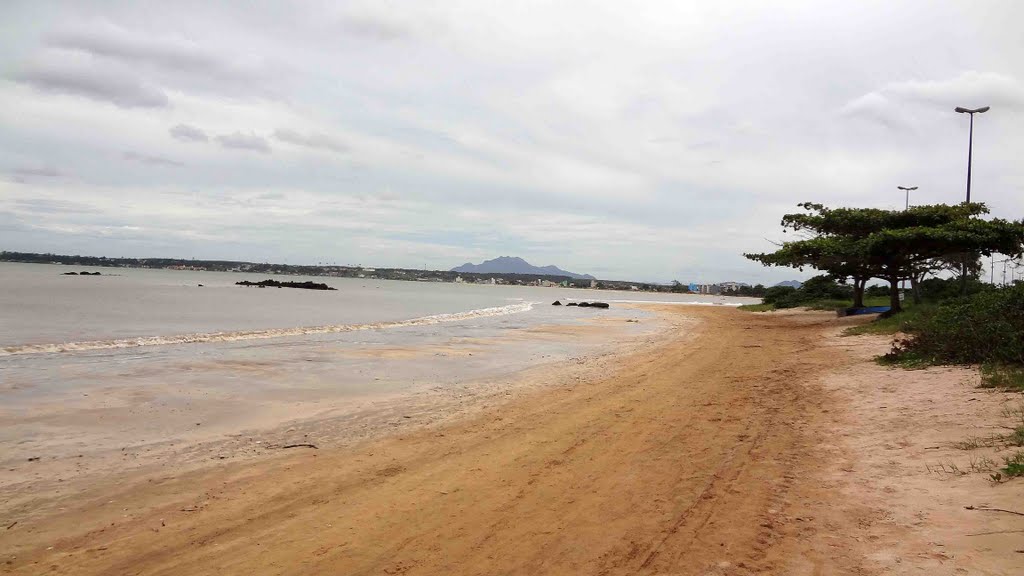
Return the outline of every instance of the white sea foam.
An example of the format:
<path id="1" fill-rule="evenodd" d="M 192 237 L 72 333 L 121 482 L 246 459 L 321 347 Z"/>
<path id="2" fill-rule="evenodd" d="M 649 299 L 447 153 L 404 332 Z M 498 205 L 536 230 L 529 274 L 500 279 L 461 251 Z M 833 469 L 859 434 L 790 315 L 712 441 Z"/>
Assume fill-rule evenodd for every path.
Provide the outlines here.
<path id="1" fill-rule="evenodd" d="M 346 324 L 276 329 L 235 331 L 163 336 L 151 336 L 112 340 L 75 342 L 52 344 L 33 344 L 8 346 L 0 349 L 0 356 L 23 354 L 51 353 L 183 344 L 267 339 L 293 336 L 325 334 L 419 326 L 514 314 L 531 310 L 536 302 L 522 302 L 503 306 L 478 309 L 461 312 L 432 315 L 406 320 L 364 324 Z"/>
<path id="2" fill-rule="evenodd" d="M 737 307 L 746 304 L 745 302 L 709 302 L 687 301 L 672 301 L 650 300 L 620 299 L 611 299 L 607 300 L 603 299 L 597 301 L 612 303 L 625 303 L 646 304 L 669 305 L 704 306 L 724 306 Z M 591 301 L 593 300 L 587 299 L 566 298 L 567 301 Z"/>

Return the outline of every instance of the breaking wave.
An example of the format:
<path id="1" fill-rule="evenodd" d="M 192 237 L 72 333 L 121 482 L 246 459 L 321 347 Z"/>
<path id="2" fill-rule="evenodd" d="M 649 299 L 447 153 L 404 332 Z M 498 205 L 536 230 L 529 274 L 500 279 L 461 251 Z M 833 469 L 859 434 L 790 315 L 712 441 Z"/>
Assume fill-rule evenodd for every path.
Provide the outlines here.
<path id="1" fill-rule="evenodd" d="M 534 302 L 522 302 L 503 306 L 478 309 L 461 312 L 426 316 L 407 320 L 362 324 L 344 324 L 276 329 L 232 331 L 165 336 L 148 336 L 122 339 L 51 344 L 35 344 L 17 345 L 0 348 L 0 356 L 9 355 L 66 352 L 199 343 L 222 342 L 265 339 L 295 336 L 338 333 L 428 325 L 487 317 L 501 316 L 529 311 L 533 308 Z"/>

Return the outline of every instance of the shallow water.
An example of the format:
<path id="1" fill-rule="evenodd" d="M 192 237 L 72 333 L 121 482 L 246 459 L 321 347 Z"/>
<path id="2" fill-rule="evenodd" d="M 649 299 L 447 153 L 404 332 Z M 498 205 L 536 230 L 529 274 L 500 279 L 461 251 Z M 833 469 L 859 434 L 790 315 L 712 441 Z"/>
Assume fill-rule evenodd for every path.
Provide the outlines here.
<path id="1" fill-rule="evenodd" d="M 206 441 L 248 429 L 272 427 L 340 411 L 355 401 L 399 395 L 432 387 L 456 387 L 471 381 L 502 379 L 532 366 L 615 348 L 622 340 L 659 329 L 651 315 L 617 301 L 713 303 L 721 298 L 529 287 L 385 281 L 366 279 L 308 278 L 339 288 L 335 291 L 238 287 L 235 281 L 266 279 L 265 275 L 182 271 L 97 268 L 104 276 L 62 276 L 73 267 L 3 263 L 0 270 L 5 289 L 0 296 L 0 462 L 12 462 L 43 453 L 58 457 L 128 445 L 138 446 L 171 441 Z M 552 300 L 590 299 L 614 302 L 610 311 L 549 306 Z"/>

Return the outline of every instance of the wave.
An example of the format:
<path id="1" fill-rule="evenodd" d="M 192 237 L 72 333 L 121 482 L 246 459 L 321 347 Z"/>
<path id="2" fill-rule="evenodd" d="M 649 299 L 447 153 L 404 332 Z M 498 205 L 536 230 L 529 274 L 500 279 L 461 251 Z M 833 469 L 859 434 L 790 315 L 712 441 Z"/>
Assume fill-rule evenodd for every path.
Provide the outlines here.
<path id="1" fill-rule="evenodd" d="M 277 338 L 295 336 L 325 334 L 419 326 L 514 314 L 528 311 L 533 308 L 535 302 L 522 302 L 503 306 L 478 309 L 461 312 L 431 315 L 407 320 L 362 324 L 345 324 L 275 329 L 232 331 L 165 336 L 149 336 L 123 339 L 90 341 L 53 344 L 35 344 L 17 345 L 0 348 L 0 356 L 98 350 L 215 342 L 226 342 Z"/>
<path id="2" fill-rule="evenodd" d="M 620 299 L 601 299 L 600 301 L 612 303 L 629 303 L 642 304 L 673 305 L 700 306 L 724 306 L 737 307 L 746 304 L 745 302 L 717 302 L 695 301 L 672 301 L 650 300 Z M 590 301 L 593 299 L 588 299 L 566 298 L 567 301 Z"/>

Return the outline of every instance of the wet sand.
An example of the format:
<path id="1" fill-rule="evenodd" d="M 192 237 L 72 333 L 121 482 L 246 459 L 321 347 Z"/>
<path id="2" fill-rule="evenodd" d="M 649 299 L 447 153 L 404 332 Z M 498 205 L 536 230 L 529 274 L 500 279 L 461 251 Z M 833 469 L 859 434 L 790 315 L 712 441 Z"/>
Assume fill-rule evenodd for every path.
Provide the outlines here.
<path id="1" fill-rule="evenodd" d="M 383 341 L 303 343 L 283 341 L 224 351 L 195 349 L 193 354 L 178 353 L 119 362 L 120 357 L 72 358 L 52 376 L 57 392 L 27 390 L 20 402 L 0 407 L 0 501 L 14 517 L 28 509 L 43 510 L 86 487 L 109 481 L 111 475 L 179 473 L 236 461 L 262 458 L 292 444 L 315 444 L 319 449 L 346 446 L 394 432 L 460 417 L 497 401 L 584 374 L 599 357 L 624 354 L 651 344 L 662 331 L 686 329 L 686 318 L 649 316 L 637 321 L 637 312 L 622 308 L 611 313 L 584 316 L 572 324 L 536 324 L 479 336 L 401 337 Z M 61 381 L 72 373 L 75 377 L 71 384 Z"/>
<path id="2" fill-rule="evenodd" d="M 490 391 L 468 409 L 424 423 L 401 424 L 333 448 L 276 450 L 245 461 L 226 461 L 199 470 L 115 473 L 57 496 L 40 494 L 3 504 L 4 573 L 113 574 L 903 574 L 1013 574 L 1022 564 L 1020 538 L 1024 517 L 963 509 L 967 505 L 1009 508 L 1024 497 L 1021 481 L 993 484 L 981 473 L 949 477 L 931 472 L 930 459 L 968 460 L 952 443 L 975 425 L 999 425 L 1001 406 L 1021 396 L 979 392 L 970 385 L 970 371 L 930 370 L 913 373 L 879 368 L 869 358 L 887 345 L 885 338 L 838 338 L 839 328 L 862 319 L 837 319 L 824 313 L 756 314 L 713 308 L 663 307 L 661 313 L 700 323 L 694 330 L 671 332 L 628 351 L 545 367 L 543 385 Z"/>

